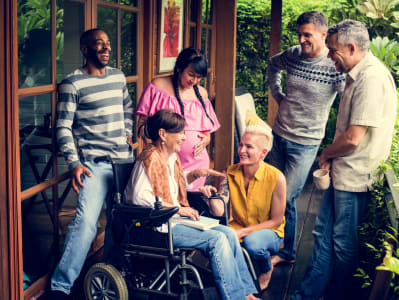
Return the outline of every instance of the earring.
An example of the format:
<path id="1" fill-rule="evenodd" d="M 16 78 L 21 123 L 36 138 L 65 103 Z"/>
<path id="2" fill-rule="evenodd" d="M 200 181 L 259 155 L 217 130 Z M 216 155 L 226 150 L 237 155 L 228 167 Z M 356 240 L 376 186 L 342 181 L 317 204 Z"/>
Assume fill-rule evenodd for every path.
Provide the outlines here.
<path id="1" fill-rule="evenodd" d="M 162 141 L 161 144 L 164 145 L 165 143 L 165 141 Z"/>

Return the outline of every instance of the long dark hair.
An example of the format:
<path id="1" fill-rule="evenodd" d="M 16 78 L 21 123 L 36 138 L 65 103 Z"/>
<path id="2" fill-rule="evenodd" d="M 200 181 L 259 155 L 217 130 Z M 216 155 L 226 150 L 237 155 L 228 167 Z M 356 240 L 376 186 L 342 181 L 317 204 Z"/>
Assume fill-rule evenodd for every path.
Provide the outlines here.
<path id="1" fill-rule="evenodd" d="M 206 77 L 207 73 L 207 63 L 206 58 L 202 51 L 193 47 L 189 47 L 182 50 L 179 54 L 176 61 L 174 69 L 174 73 L 172 77 L 172 82 L 175 94 L 176 97 L 180 106 L 182 115 L 184 116 L 184 106 L 179 93 L 178 84 L 178 75 L 182 72 L 191 64 L 195 72 L 199 74 L 203 77 Z M 193 86 L 196 95 L 200 102 L 208 119 L 214 124 L 207 111 L 205 106 L 204 101 L 200 93 L 197 85 Z"/>
<path id="2" fill-rule="evenodd" d="M 170 133 L 178 133 L 184 130 L 185 125 L 185 121 L 184 117 L 168 109 L 162 109 L 158 111 L 152 116 L 148 117 L 144 125 L 144 133 L 146 137 L 150 139 L 154 142 L 160 138 L 159 131 L 161 128 Z"/>

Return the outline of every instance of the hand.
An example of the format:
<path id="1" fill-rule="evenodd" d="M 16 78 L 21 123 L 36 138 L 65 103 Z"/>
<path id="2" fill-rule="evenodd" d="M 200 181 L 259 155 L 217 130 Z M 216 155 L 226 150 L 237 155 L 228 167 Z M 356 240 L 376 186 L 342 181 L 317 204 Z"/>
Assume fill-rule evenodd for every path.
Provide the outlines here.
<path id="1" fill-rule="evenodd" d="M 205 185 L 205 186 L 199 188 L 199 189 L 202 193 L 203 194 L 207 197 L 208 197 L 208 198 L 212 196 L 212 191 L 215 192 L 217 192 L 217 189 L 213 186 L 209 185 Z"/>
<path id="2" fill-rule="evenodd" d="M 235 230 L 236 233 L 239 240 L 246 236 L 247 234 L 245 228 L 243 228 Z"/>
<path id="3" fill-rule="evenodd" d="M 330 170 L 331 165 L 331 161 L 327 158 L 325 154 L 324 154 L 325 152 L 323 151 L 320 156 L 319 165 L 320 168 L 323 169 Z"/>
<path id="4" fill-rule="evenodd" d="M 186 216 L 194 220 L 194 221 L 198 221 L 199 219 L 199 215 L 198 211 L 190 207 L 180 207 L 178 214 L 181 216 Z"/>
<path id="5" fill-rule="evenodd" d="M 84 186 L 81 180 L 81 175 L 83 174 L 89 177 L 93 176 L 91 174 L 86 167 L 82 165 L 77 165 L 72 171 L 72 186 L 74 190 L 77 194 L 80 194 L 79 190 L 78 185 L 82 188 L 84 188 Z"/>
<path id="6" fill-rule="evenodd" d="M 198 137 L 200 138 L 200 142 L 197 143 L 194 147 L 194 156 L 198 156 L 206 147 L 210 142 L 210 133 L 204 133 L 206 134 L 198 133 Z"/>
<path id="7" fill-rule="evenodd" d="M 135 148 L 133 146 L 134 144 L 131 138 L 132 137 L 130 137 L 126 135 L 126 139 L 127 143 L 132 147 L 130 148 Z"/>
<path id="8" fill-rule="evenodd" d="M 196 179 L 200 177 L 207 177 L 213 175 L 211 176 L 221 177 L 225 177 L 226 175 L 227 174 L 211 169 L 196 169 L 191 172 L 194 178 Z"/>

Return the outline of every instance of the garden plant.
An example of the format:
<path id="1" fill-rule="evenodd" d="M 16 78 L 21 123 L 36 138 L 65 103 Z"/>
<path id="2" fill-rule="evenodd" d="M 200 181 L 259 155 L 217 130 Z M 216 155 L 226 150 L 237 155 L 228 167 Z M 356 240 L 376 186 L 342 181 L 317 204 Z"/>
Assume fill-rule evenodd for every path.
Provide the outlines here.
<path id="1" fill-rule="evenodd" d="M 282 21 L 281 49 L 284 50 L 297 43 L 296 20 L 303 11 L 316 10 L 323 12 L 329 19 L 329 23 L 333 24 L 348 18 L 354 19 L 364 22 L 369 30 L 371 40 L 370 51 L 384 63 L 390 69 L 398 87 L 399 81 L 399 8 L 399 0 L 339 0 L 335 1 L 303 0 L 283 0 Z M 391 270 L 394 274 L 399 275 L 399 256 L 397 231 L 391 226 L 385 199 L 385 195 L 390 192 L 383 175 L 391 167 L 399 177 L 399 123 L 397 119 L 389 161 L 390 165 L 384 163 L 377 172 L 381 175 L 375 184 L 368 207 L 366 218 L 359 229 L 361 248 L 359 259 L 360 263 L 356 276 L 359 280 L 362 298 L 367 298 L 372 287 L 377 268 Z M 268 91 L 267 76 L 267 63 L 269 55 L 271 22 L 271 0 L 237 0 L 237 34 L 236 87 L 242 86 L 256 98 L 260 99 L 256 104 L 257 113 L 262 119 L 267 120 Z M 338 96 L 331 109 L 324 139 L 320 149 L 332 143 L 339 103 Z M 389 293 L 389 299 L 399 299 L 399 276 L 394 276 Z M 392 245 L 388 244 L 387 239 Z"/>

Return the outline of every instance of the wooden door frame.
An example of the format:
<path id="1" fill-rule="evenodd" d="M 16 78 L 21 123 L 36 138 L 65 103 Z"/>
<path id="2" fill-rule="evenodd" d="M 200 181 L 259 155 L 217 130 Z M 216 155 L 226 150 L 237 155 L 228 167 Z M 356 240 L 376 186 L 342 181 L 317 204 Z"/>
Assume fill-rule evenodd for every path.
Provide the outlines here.
<path id="1" fill-rule="evenodd" d="M 4 20 L 0 24 L 0 70 L 4 71 L 0 73 L 0 153 L 6 153 L 0 156 L 0 191 L 0 239 L 1 271 L 0 298 L 5 299 L 18 300 L 23 298 L 23 288 L 22 279 L 23 275 L 22 262 L 22 241 L 21 218 L 19 170 L 19 148 L 17 127 L 18 115 L 18 106 L 17 97 L 15 93 L 17 84 L 16 79 L 17 59 L 12 59 L 12 54 L 17 44 L 16 20 L 12 16 L 16 11 L 16 1 L 0 0 L 0 20 Z"/>

